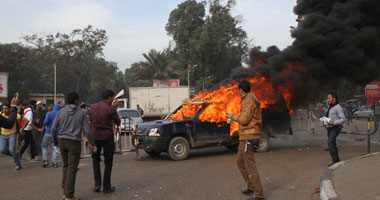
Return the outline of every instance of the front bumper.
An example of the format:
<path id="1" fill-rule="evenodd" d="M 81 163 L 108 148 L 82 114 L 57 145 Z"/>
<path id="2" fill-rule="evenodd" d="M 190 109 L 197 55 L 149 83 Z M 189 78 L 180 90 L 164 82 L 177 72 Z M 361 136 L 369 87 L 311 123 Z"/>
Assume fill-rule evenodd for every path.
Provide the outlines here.
<path id="1" fill-rule="evenodd" d="M 166 151 L 166 148 L 169 141 L 169 137 L 165 137 L 159 136 L 160 137 L 150 136 L 137 136 L 138 148 L 138 149 L 142 149 L 150 151 L 161 152 Z"/>

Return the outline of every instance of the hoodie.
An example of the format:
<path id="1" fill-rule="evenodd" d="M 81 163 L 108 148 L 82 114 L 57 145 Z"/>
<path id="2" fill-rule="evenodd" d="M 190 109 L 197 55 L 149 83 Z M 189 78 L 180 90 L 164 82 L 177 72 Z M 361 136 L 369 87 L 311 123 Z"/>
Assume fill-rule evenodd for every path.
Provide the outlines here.
<path id="1" fill-rule="evenodd" d="M 89 126 L 87 114 L 76 105 L 71 104 L 67 105 L 57 113 L 52 126 L 51 131 L 55 145 L 58 145 L 57 132 L 57 128 L 59 128 L 59 134 L 58 138 L 63 139 L 67 139 L 82 142 L 81 138 L 82 134 L 82 130 L 85 132 L 86 136 L 90 143 L 94 146 L 94 140 L 90 132 L 90 126 Z"/>
<path id="2" fill-rule="evenodd" d="M 46 128 L 46 132 L 44 133 L 48 134 L 51 134 L 51 128 L 54 120 L 57 113 L 62 107 L 61 108 L 60 104 L 55 104 L 54 107 L 53 111 L 47 113 L 46 117 L 44 121 L 44 125 Z"/>

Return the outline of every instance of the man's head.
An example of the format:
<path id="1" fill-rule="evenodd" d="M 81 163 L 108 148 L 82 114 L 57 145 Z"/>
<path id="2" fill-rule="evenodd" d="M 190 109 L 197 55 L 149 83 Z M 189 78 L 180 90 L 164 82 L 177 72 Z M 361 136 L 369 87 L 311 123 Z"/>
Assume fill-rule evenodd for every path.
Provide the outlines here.
<path id="1" fill-rule="evenodd" d="M 36 101 L 35 100 L 31 100 L 29 103 L 29 104 L 31 107 L 35 107 L 36 103 Z"/>
<path id="2" fill-rule="evenodd" d="M 20 106 L 20 110 L 23 111 L 29 106 L 25 103 L 22 103 Z"/>
<path id="3" fill-rule="evenodd" d="M 11 108 L 10 104 L 3 104 L 2 106 L 2 110 L 5 115 L 8 116 L 10 113 Z"/>
<path id="4" fill-rule="evenodd" d="M 63 108 L 65 105 L 63 101 L 58 101 L 57 103 Z"/>
<path id="5" fill-rule="evenodd" d="M 78 105 L 79 101 L 79 97 L 78 93 L 74 92 L 72 92 L 68 94 L 67 99 L 68 104 L 71 104 Z"/>
<path id="6" fill-rule="evenodd" d="M 43 105 L 41 101 L 37 101 L 36 105 L 37 103 L 37 109 L 40 109 L 38 110 L 42 109 Z"/>
<path id="7" fill-rule="evenodd" d="M 140 107 L 139 104 L 136 105 L 137 109 L 141 108 Z"/>
<path id="8" fill-rule="evenodd" d="M 337 93 L 333 92 L 329 92 L 327 98 L 328 104 L 331 105 L 336 103 L 340 103 L 338 101 L 338 97 Z"/>
<path id="9" fill-rule="evenodd" d="M 247 80 L 245 80 L 241 81 L 238 85 L 239 93 L 241 96 L 247 93 L 249 93 L 251 89 L 251 85 L 250 84 Z"/>
<path id="10" fill-rule="evenodd" d="M 107 90 L 103 92 L 102 95 L 102 99 L 108 102 L 108 103 L 112 103 L 114 94 L 115 93 L 111 90 Z"/>

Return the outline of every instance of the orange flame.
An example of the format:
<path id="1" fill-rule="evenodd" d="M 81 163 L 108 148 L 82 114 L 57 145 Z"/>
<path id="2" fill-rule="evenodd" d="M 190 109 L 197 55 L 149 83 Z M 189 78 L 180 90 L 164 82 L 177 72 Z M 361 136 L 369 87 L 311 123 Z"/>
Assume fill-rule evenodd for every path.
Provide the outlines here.
<path id="1" fill-rule="evenodd" d="M 217 123 L 226 122 L 227 120 L 226 112 L 231 112 L 236 114 L 240 114 L 241 99 L 237 89 L 238 82 L 234 81 L 225 86 L 222 86 L 217 90 L 210 92 L 206 90 L 199 93 L 192 98 L 187 100 L 186 103 L 195 102 L 202 102 L 210 104 L 200 113 L 199 118 L 202 121 L 213 122 Z M 261 110 L 273 104 L 277 101 L 276 93 L 280 91 L 282 94 L 288 106 L 290 114 L 294 112 L 290 109 L 290 105 L 293 98 L 292 91 L 292 87 L 295 83 L 287 76 L 287 71 L 294 70 L 294 66 L 289 66 L 281 72 L 286 84 L 278 86 L 275 89 L 272 79 L 263 77 L 257 72 L 254 77 L 246 78 L 251 84 L 252 91 L 260 101 Z M 175 113 L 170 116 L 171 119 L 183 120 L 196 114 L 202 105 L 200 104 L 186 104 Z M 235 122 L 230 123 L 230 133 L 232 136 L 234 132 L 238 131 L 239 125 Z"/>

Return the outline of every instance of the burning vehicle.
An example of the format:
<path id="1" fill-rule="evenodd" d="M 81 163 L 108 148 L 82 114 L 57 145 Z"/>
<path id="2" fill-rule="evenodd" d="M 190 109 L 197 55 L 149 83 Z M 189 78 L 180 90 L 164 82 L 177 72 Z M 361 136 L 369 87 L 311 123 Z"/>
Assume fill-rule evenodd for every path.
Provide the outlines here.
<path id="1" fill-rule="evenodd" d="M 139 124 L 136 129 L 136 152 L 140 149 L 144 149 L 146 153 L 152 156 L 156 156 L 163 152 L 167 152 L 169 157 L 173 160 L 183 160 L 188 157 L 190 149 L 212 146 L 224 146 L 235 151 L 239 143 L 238 132 L 238 124 L 235 122 L 227 123 L 227 119 L 225 112 L 231 111 L 235 113 L 239 113 L 240 107 L 240 97 L 237 91 L 237 83 L 234 82 L 226 86 L 223 86 L 218 90 L 211 92 L 206 91 L 202 92 L 179 107 L 171 114 L 164 119 Z M 272 94 L 273 99 L 261 100 L 261 105 L 263 117 L 263 125 L 262 136 L 258 152 L 262 152 L 267 150 L 269 146 L 269 137 L 279 134 L 292 134 L 292 130 L 290 126 L 290 116 L 285 97 L 282 93 Z M 262 93 L 256 92 L 260 99 Z"/>

